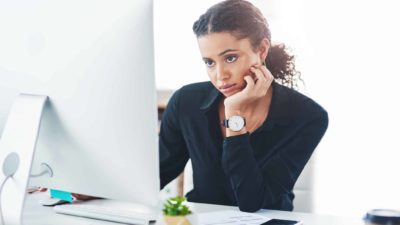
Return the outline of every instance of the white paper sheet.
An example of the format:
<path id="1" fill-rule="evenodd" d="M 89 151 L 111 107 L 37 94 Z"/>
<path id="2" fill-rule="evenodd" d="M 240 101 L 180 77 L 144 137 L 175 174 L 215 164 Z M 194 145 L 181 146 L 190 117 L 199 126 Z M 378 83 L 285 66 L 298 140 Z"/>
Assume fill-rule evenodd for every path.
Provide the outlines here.
<path id="1" fill-rule="evenodd" d="M 197 213 L 193 215 L 187 216 L 188 219 L 191 223 L 201 225 L 259 225 L 271 219 L 267 217 L 259 215 L 252 213 L 247 213 L 238 211 L 230 210 L 224 210 L 226 211 L 221 211 L 205 213 Z"/>

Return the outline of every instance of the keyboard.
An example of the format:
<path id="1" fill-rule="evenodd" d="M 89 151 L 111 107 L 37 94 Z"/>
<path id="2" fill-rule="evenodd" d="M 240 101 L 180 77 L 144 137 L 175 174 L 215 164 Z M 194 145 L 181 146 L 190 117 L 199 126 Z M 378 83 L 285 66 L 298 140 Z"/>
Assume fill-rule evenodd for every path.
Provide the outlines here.
<path id="1" fill-rule="evenodd" d="M 54 207 L 54 211 L 57 213 L 70 215 L 89 218 L 102 220 L 123 223 L 134 224 L 147 225 L 151 222 L 156 220 L 158 216 L 158 213 L 154 211 L 144 210 L 140 207 L 131 207 L 133 206 L 126 207 L 126 204 L 121 205 L 111 204 L 104 204 L 104 201 L 114 201 L 112 200 L 94 200 L 87 202 L 80 202 L 71 204 L 63 205 L 58 205 Z M 98 201 L 102 202 L 100 205 Z"/>

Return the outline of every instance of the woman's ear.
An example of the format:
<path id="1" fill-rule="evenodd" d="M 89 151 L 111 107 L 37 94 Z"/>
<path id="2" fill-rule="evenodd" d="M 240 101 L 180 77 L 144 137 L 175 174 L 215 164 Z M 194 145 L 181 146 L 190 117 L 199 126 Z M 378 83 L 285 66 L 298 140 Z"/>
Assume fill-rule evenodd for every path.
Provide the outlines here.
<path id="1" fill-rule="evenodd" d="M 270 46 L 270 43 L 268 39 L 266 38 L 264 38 L 261 42 L 259 46 L 259 54 L 261 62 L 265 62 L 265 61 L 267 57 Z"/>

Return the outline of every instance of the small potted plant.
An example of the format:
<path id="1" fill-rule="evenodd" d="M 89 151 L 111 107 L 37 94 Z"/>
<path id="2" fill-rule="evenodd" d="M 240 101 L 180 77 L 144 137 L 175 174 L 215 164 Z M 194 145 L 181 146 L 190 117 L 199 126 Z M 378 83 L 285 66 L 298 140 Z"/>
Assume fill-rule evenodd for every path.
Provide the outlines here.
<path id="1" fill-rule="evenodd" d="M 191 212 L 187 206 L 183 204 L 186 200 L 186 198 L 181 196 L 177 196 L 179 197 L 173 197 L 166 200 L 163 210 L 165 223 L 168 225 L 190 225 L 190 223 L 186 218 L 185 216 L 191 213 Z"/>

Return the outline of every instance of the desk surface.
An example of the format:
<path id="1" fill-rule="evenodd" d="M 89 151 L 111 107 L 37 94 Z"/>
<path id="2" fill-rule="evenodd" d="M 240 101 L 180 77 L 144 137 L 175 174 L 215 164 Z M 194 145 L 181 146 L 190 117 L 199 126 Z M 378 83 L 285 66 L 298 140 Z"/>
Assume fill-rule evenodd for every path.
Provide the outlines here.
<path id="1" fill-rule="evenodd" d="M 56 214 L 51 207 L 44 207 L 39 204 L 39 199 L 46 197 L 44 193 L 38 193 L 36 194 L 31 194 L 27 196 L 23 218 L 24 225 L 52 225 L 56 224 L 61 225 L 117 225 L 115 224 L 122 225 L 119 223 L 115 223 L 97 220 L 83 218 L 59 214 Z M 263 215 L 272 218 L 299 220 L 303 221 L 305 225 L 362 225 L 364 224 L 362 220 L 357 220 L 346 218 L 340 218 L 331 216 L 310 214 L 306 213 L 301 213 L 281 211 L 271 210 L 260 210 L 257 214 Z M 214 205 L 209 204 L 189 203 L 191 209 L 194 213 L 213 212 L 220 210 L 238 210 L 237 207 Z M 164 225 L 163 220 L 159 219 L 156 224 L 159 225 Z M 160 212 L 160 218 L 162 218 L 162 216 Z"/>

